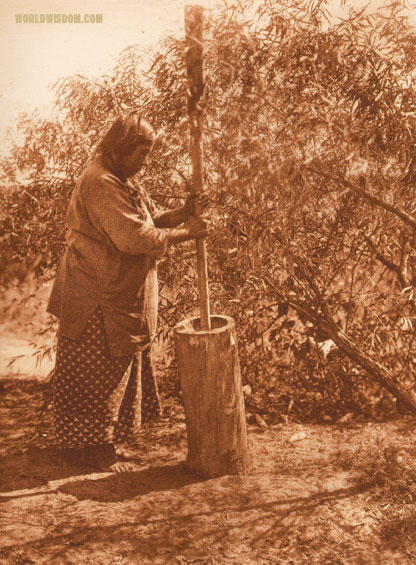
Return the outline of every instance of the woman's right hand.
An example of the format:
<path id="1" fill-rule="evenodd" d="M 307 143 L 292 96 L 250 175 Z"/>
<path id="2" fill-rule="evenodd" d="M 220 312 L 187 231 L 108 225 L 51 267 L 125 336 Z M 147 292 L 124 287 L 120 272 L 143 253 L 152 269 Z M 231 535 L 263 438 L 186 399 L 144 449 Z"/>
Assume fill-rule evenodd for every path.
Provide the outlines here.
<path id="1" fill-rule="evenodd" d="M 194 239 L 199 239 L 208 236 L 208 224 L 205 218 L 201 217 L 190 217 L 185 227 L 179 228 L 172 228 L 168 229 L 168 245 L 176 244 L 180 243 Z"/>
<path id="2" fill-rule="evenodd" d="M 190 216 L 187 222 L 187 228 L 189 232 L 190 239 L 197 239 L 205 237 L 208 235 L 208 223 L 206 219 L 202 216 L 197 217 L 193 216 Z"/>

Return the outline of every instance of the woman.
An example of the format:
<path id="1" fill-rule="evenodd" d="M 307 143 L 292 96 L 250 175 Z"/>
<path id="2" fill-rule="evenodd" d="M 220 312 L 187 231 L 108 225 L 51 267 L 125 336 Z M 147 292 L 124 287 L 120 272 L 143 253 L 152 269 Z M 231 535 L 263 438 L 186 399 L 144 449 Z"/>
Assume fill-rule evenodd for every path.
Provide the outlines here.
<path id="1" fill-rule="evenodd" d="M 153 396 L 153 411 L 157 406 L 157 395 L 150 364 L 149 345 L 156 326 L 158 293 L 156 263 L 170 245 L 207 235 L 206 222 L 191 215 L 196 201 L 202 210 L 207 204 L 207 196 L 189 197 L 184 206 L 167 212 L 158 211 L 146 193 L 134 187 L 128 179 L 137 173 L 144 164 L 156 138 L 154 130 L 148 121 L 135 114 L 117 119 L 99 143 L 95 156 L 77 182 L 70 201 L 67 218 L 68 229 L 66 250 L 58 269 L 47 311 L 59 318 L 58 342 L 53 387 L 54 434 L 56 444 L 65 458 L 81 460 L 101 469 L 126 470 L 129 466 L 117 463 L 121 456 L 130 457 L 128 453 L 118 450 L 115 445 L 135 441 L 141 422 L 141 391 L 146 398 Z"/>

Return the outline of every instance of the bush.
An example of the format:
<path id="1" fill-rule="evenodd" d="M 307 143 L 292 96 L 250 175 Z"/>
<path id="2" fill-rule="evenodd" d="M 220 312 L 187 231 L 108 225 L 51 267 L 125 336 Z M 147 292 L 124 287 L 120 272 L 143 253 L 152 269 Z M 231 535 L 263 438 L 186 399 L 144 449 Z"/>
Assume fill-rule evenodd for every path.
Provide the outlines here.
<path id="1" fill-rule="evenodd" d="M 212 13 L 207 23 L 205 163 L 205 186 L 212 191 L 214 233 L 208 245 L 212 311 L 232 315 L 236 321 L 243 377 L 253 388 L 252 408 L 281 415 L 289 411 L 299 419 L 335 416 L 349 410 L 369 415 L 394 410 L 391 394 L 407 409 L 416 410 L 413 375 L 416 352 L 413 327 L 415 312 L 415 267 L 414 150 L 415 126 L 414 111 L 415 35 L 398 2 L 372 15 L 353 13 L 339 24 L 327 24 L 324 6 L 292 0 L 280 5 L 264 1 L 256 11 L 248 0 Z M 156 48 L 150 68 L 142 70 L 140 51 L 135 45 L 123 52 L 112 74 L 93 81 L 77 75 L 60 81 L 56 88 L 57 118 L 49 121 L 34 116 L 21 119 L 19 127 L 23 140 L 3 162 L 3 206 L 1 250 L 7 265 L 18 264 L 50 277 L 63 247 L 64 211 L 73 184 L 93 152 L 99 133 L 119 112 L 139 107 L 164 135 L 151 158 L 150 167 L 137 178 L 162 206 L 178 205 L 190 183 L 189 148 L 183 39 L 167 38 Z M 169 259 L 161 262 L 161 334 L 166 337 L 175 321 L 197 309 L 193 247 L 187 244 L 170 250 Z"/>

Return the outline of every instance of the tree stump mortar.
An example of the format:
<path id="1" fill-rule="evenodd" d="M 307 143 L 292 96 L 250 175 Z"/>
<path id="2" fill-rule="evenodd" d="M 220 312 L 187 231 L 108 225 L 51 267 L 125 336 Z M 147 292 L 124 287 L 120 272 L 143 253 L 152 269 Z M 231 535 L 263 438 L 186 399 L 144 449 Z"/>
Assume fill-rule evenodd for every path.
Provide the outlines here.
<path id="1" fill-rule="evenodd" d="M 188 441 L 187 467 L 191 472 L 211 478 L 229 474 L 246 474 L 248 465 L 247 435 L 244 403 L 234 321 L 230 316 L 211 316 L 211 330 L 200 330 L 200 317 L 189 318 L 176 325 L 174 329 L 179 375 L 183 398 Z"/>

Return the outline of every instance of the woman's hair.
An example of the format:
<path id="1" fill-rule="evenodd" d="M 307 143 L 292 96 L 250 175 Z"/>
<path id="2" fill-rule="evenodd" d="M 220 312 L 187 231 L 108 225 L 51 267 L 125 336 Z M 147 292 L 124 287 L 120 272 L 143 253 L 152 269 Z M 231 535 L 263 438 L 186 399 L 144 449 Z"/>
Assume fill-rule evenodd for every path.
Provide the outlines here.
<path id="1" fill-rule="evenodd" d="M 150 122 L 134 112 L 126 116 L 119 116 L 105 133 L 98 144 L 95 153 L 103 156 L 115 164 L 119 162 L 122 157 L 131 153 L 140 145 L 152 145 L 156 138 L 156 134 Z"/>

